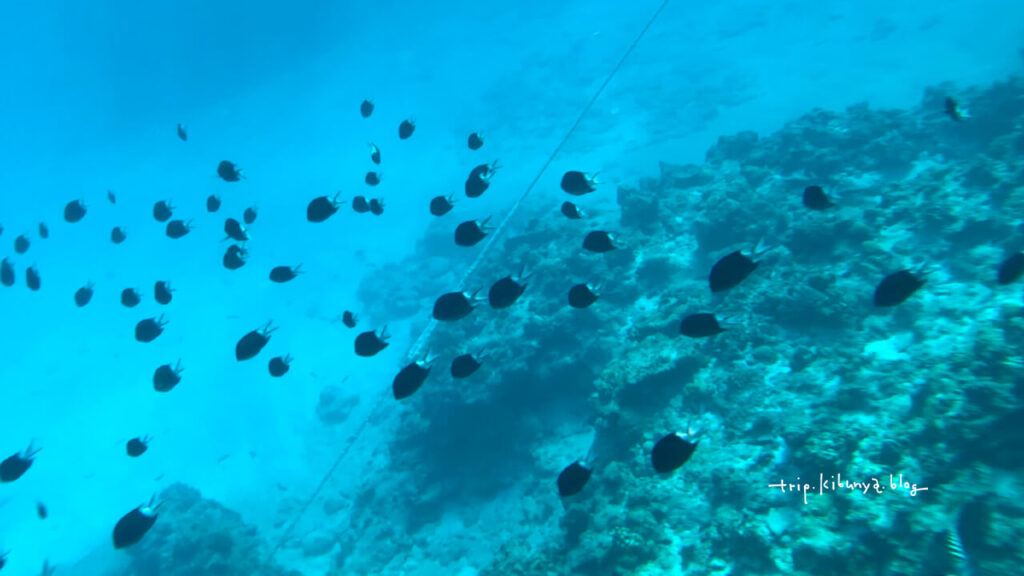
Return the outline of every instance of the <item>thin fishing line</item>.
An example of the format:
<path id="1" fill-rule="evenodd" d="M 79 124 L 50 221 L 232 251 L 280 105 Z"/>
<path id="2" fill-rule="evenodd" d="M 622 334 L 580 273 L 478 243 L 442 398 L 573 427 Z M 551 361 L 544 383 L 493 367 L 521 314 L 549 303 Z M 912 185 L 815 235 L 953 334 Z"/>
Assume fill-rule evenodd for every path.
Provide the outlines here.
<path id="1" fill-rule="evenodd" d="M 463 291 L 469 279 L 478 267 L 494 243 L 504 230 L 523 202 L 533 190 L 597 101 L 667 6 L 670 0 L 664 0 L 656 10 L 593 95 L 520 197 L 515 202 L 464 275 L 458 289 Z M 317 487 L 300 509 L 292 522 L 278 540 L 268 557 L 273 558 L 294 530 L 347 455 L 380 406 L 385 395 L 382 394 L 370 409 L 370 413 L 360 424 Z M 410 349 L 407 358 L 418 358 L 437 325 L 437 321 L 433 317 Z"/>

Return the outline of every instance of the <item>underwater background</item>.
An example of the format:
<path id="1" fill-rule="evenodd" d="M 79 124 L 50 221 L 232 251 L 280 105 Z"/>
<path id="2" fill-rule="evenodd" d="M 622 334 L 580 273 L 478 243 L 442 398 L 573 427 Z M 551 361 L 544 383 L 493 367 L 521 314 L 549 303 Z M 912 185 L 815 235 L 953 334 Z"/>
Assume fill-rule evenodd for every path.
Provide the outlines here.
<path id="1" fill-rule="evenodd" d="M 38 449 L 30 469 L 0 488 L 0 574 L 151 575 L 496 575 L 517 574 L 856 575 L 1019 574 L 1024 556 L 1024 305 L 1020 283 L 997 283 L 999 265 L 1024 247 L 1024 5 L 1014 1 L 710 2 L 252 2 L 8 2 L 0 42 L 0 255 L 11 263 L 16 282 L 0 288 L 0 459 Z M 481 290 L 522 269 L 530 280 L 514 305 L 496 310 L 484 302 L 456 323 L 430 320 L 442 293 Z M 770 246 L 749 278 L 725 293 L 711 293 L 707 274 L 720 257 Z M 158 520 L 136 545 L 115 551 L 110 536 L 118 520 L 156 495 Z M 876 308 L 871 294 L 886 275 L 907 268 L 927 275 L 924 285 L 898 307 Z M 689 460 L 670 475 L 651 469 L 654 443 L 675 432 L 701 439 Z M 225 223 L 255 206 L 244 267 L 225 269 Z M 401 401 L 393 397 L 395 374 L 428 352 L 438 356 L 420 390 Z M 724 332 L 703 339 L 680 335 L 680 320 L 698 311 L 729 319 Z M 579 494 L 560 498 L 555 479 L 579 458 L 594 472 Z M 496 228 L 476 246 L 457 246 L 451 236 L 459 222 L 489 217 Z M 236 360 L 236 342 L 271 321 L 278 328 L 255 359 Z M 835 476 L 889 488 L 794 492 L 772 484 L 818 484 Z M 467 198 L 462 188 L 473 167 L 497 160 L 499 165 L 482 197 Z M 354 354 L 356 335 L 386 327 L 390 346 L 371 358 Z M 559 187 L 567 170 L 599 175 L 594 193 L 574 197 Z M 192 230 L 175 240 L 152 213 L 165 200 Z M 597 301 L 585 310 L 568 306 L 565 294 L 577 283 L 601 284 Z M 304 212 L 315 197 L 346 200 L 326 222 L 311 223 Z M 145 344 L 132 337 L 137 322 L 163 314 L 168 324 L 159 338 Z M 481 369 L 465 380 L 449 376 L 453 357 L 484 352 Z M 167 392 L 154 391 L 154 370 L 181 361 L 181 382 Z M 821 185 L 837 206 L 817 212 L 800 203 L 806 186 Z M 589 231 L 610 231 L 617 248 L 597 255 L 580 247 Z M 353 212 L 356 195 L 384 199 L 383 214 Z M 301 265 L 301 274 L 284 284 L 267 279 L 271 268 Z M 452 212 L 434 217 L 429 201 L 453 193 Z M 88 210 L 80 222 L 65 221 L 65 206 L 79 199 Z M 288 373 L 272 378 L 268 361 L 293 356 Z M 242 169 L 239 182 L 217 176 L 224 159 Z M 170 304 L 154 301 L 157 280 L 174 286 Z M 585 217 L 572 221 L 559 210 L 565 200 L 579 205 Z M 132 438 L 150 440 L 141 457 L 125 455 Z M 76 306 L 76 289 L 95 284 L 91 302 Z M 120 302 L 128 287 L 142 294 L 135 307 Z M 29 266 L 40 274 L 39 290 L 25 286 Z M 411 138 L 398 137 L 403 120 L 416 122 Z M 473 132 L 484 135 L 480 150 L 466 146 Z M 363 181 L 368 170 L 382 173 L 377 187 Z M 355 329 L 341 321 L 346 309 L 358 317 Z M 381 165 L 371 162 L 370 141 L 381 151 Z"/>

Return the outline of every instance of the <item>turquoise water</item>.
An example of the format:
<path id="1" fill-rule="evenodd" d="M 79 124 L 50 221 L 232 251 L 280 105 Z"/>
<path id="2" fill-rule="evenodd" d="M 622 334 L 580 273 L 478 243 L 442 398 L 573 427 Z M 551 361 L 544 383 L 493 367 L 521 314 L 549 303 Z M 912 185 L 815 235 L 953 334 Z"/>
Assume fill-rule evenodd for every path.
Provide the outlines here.
<path id="1" fill-rule="evenodd" d="M 565 199 L 557 184 L 565 170 L 599 171 L 602 184 L 586 205 L 602 223 L 620 229 L 618 189 L 663 176 L 659 163 L 699 163 L 720 136 L 748 130 L 768 135 L 815 108 L 841 111 L 863 101 L 875 109 L 916 107 L 928 87 L 951 81 L 960 90 L 1021 74 L 1024 10 L 1015 2 L 730 2 L 693 5 L 672 0 L 580 123 L 466 286 L 486 285 L 524 264 L 538 271 L 529 302 L 498 324 L 438 329 L 429 346 L 445 355 L 435 371 L 443 374 L 455 348 L 489 346 L 507 369 L 529 394 L 512 394 L 496 368 L 466 387 L 427 386 L 398 409 L 387 387 L 425 326 L 435 297 L 456 288 L 482 248 L 460 252 L 450 245 L 451 226 L 463 219 L 507 214 L 661 3 L 326 3 L 13 3 L 5 8 L 0 66 L 0 223 L 0 253 L 16 262 L 18 283 L 1 291 L 0 457 L 33 443 L 44 449 L 25 478 L 0 486 L 0 552 L 10 550 L 4 574 L 37 574 L 46 559 L 62 574 L 163 574 L 110 549 L 110 530 L 121 515 L 177 482 L 193 487 L 258 529 L 263 548 L 249 555 L 303 574 L 476 574 L 498 569 L 503 558 L 523 573 L 715 573 L 754 574 L 743 547 L 685 559 L 670 570 L 661 559 L 644 568 L 609 556 L 600 567 L 570 561 L 583 547 L 562 544 L 575 513 L 559 504 L 552 485 L 560 467 L 587 454 L 613 410 L 597 384 L 581 382 L 613 368 L 636 376 L 658 369 L 648 356 L 689 354 L 659 340 L 637 347 L 615 344 L 671 315 L 652 286 L 616 292 L 615 284 L 637 284 L 645 273 L 661 291 L 679 285 L 677 299 L 703 305 L 681 278 L 641 269 L 639 257 L 677 253 L 693 279 L 705 274 L 707 255 L 688 234 L 631 236 L 629 257 L 589 270 L 576 254 L 550 251 L 558 227 L 572 243 L 585 227 L 565 228 L 549 208 Z M 599 467 L 586 515 L 617 507 L 642 475 L 645 444 L 703 410 L 709 446 L 724 444 L 746 426 L 724 408 L 688 406 L 679 396 L 653 394 L 660 408 L 631 418 L 646 434 L 621 439 L 622 450 L 601 449 L 627 479 L 601 488 Z M 594 318 L 556 316 L 554 279 L 601 274 L 610 296 Z M 686 491 L 734 462 L 700 461 L 660 484 L 667 495 L 626 506 L 633 511 L 684 507 Z M 258 205 L 246 267 L 232 273 L 221 267 L 223 218 Z M 309 224 L 302 213 L 310 198 L 340 191 L 345 199 L 361 193 L 385 197 L 384 216 L 356 215 L 347 204 L 326 224 Z M 359 331 L 389 325 L 391 346 L 372 360 L 352 355 L 352 332 L 336 321 L 345 308 L 360 314 Z M 667 524 L 664 548 L 680 549 L 690 530 L 723 530 L 727 520 L 708 511 L 699 524 L 680 525 L 661 517 L 621 519 L 621 525 Z M 280 328 L 257 360 L 239 364 L 231 355 L 236 340 L 272 319 Z M 496 157 L 503 167 L 485 196 L 471 203 L 460 191 L 469 169 Z M 163 198 L 196 227 L 185 239 L 169 240 L 149 212 Z M 545 333 L 522 329 L 546 323 L 581 338 L 557 357 L 523 356 L 521 348 L 552 346 Z M 134 322 L 162 312 L 170 322 L 164 335 L 148 346 L 132 340 Z M 183 382 L 168 395 L 152 391 L 153 369 L 182 359 Z M 334 386 L 352 411 L 333 420 L 317 416 L 324 389 Z M 373 190 L 363 183 L 371 140 L 381 146 L 383 183 Z M 426 201 L 453 191 L 461 200 L 447 221 L 428 216 Z M 456 441 L 497 426 L 522 443 L 465 445 Z M 266 280 L 271 266 L 301 263 L 305 273 L 289 285 Z M 741 300 L 729 302 L 749 325 L 765 322 L 767 306 Z M 265 373 L 270 355 L 293 354 L 293 370 L 277 381 Z M 134 461 L 123 454 L 125 440 L 152 435 L 151 451 Z M 90 210 L 80 224 L 62 222 L 64 204 L 81 197 Z M 226 184 L 214 172 L 224 158 L 239 164 L 247 179 Z M 156 280 L 170 280 L 178 292 L 166 308 L 151 300 Z M 97 285 L 93 303 L 76 309 L 72 293 L 90 280 Z M 130 286 L 143 292 L 143 303 L 131 310 L 120 305 L 117 294 Z M 876 232 L 888 249 L 913 235 L 894 228 Z M 23 275 L 30 264 L 43 275 L 40 292 L 26 290 Z M 410 116 L 418 121 L 414 138 L 399 142 L 396 126 Z M 755 359 L 757 379 L 773 382 L 774 363 Z M 469 151 L 464 139 L 478 129 L 487 137 L 483 150 Z M 220 213 L 207 215 L 203 203 L 210 193 L 224 197 Z M 33 243 L 26 255 L 15 255 L 12 241 L 24 232 Z M 751 216 L 774 222 L 781 207 L 768 203 Z M 118 246 L 108 241 L 112 226 L 125 226 L 129 240 Z M 378 106 L 369 120 L 357 113 L 364 97 Z M 834 384 L 826 369 L 807 398 Z M 735 235 L 736 250 L 758 242 L 751 233 Z M 846 188 L 871 180 L 850 168 Z M 1019 483 L 1019 464 L 995 475 Z M 686 223 L 699 215 L 680 212 L 661 217 Z M 542 396 L 552 382 L 573 383 L 568 389 Z M 325 513 L 324 498 L 338 500 L 341 512 Z M 188 142 L 175 138 L 176 123 L 188 126 Z M 755 349 L 786 341 L 761 335 Z M 607 520 L 594 522 L 589 531 L 611 533 Z M 47 240 L 35 232 L 41 220 L 51 229 Z M 48 518 L 37 518 L 36 501 L 47 504 Z M 864 355 L 892 353 L 879 343 Z M 160 547 L 159 533 L 139 545 Z M 914 377 L 929 380 L 926 362 Z M 438 482 L 445 469 L 457 480 Z"/>

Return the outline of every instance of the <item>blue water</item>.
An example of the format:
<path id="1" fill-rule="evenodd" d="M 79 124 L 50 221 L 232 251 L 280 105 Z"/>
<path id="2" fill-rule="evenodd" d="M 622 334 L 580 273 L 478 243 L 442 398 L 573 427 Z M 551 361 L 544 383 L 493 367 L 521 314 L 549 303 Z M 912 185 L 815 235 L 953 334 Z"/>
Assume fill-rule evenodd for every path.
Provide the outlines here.
<path id="1" fill-rule="evenodd" d="M 364 426 L 429 315 L 429 300 L 414 317 L 361 316 L 361 330 L 389 324 L 392 346 L 370 361 L 351 354 L 351 333 L 335 321 L 343 309 L 360 310 L 357 290 L 365 273 L 408 257 L 433 225 L 424 203 L 434 195 L 459 191 L 470 167 L 500 157 L 503 171 L 472 212 L 500 219 L 521 194 L 661 2 L 319 2 L 300 0 L 286 3 L 184 2 L 7 3 L 0 43 L 0 250 L 17 263 L 18 285 L 0 292 L 0 457 L 16 452 L 32 440 L 44 450 L 26 478 L 0 488 L 0 551 L 12 550 L 4 574 L 36 574 L 46 558 L 64 574 L 117 574 L 124 557 L 108 550 L 111 526 L 120 515 L 177 481 L 237 511 L 274 541 L 296 517 L 291 503 L 305 501 L 350 441 L 355 445 L 330 485 L 337 491 L 356 487 L 366 461 L 401 432 L 388 417 Z M 542 178 L 532 201 L 554 197 L 561 172 L 582 165 L 602 174 L 599 204 L 614 205 L 616 185 L 657 173 L 658 161 L 697 162 L 720 135 L 749 129 L 765 134 L 813 108 L 839 109 L 866 100 L 873 107 L 907 107 L 918 103 L 926 87 L 949 80 L 961 86 L 988 83 L 1022 71 L 1024 6 L 1010 0 L 692 3 L 672 0 Z M 309 225 L 302 214 L 309 199 L 341 190 L 344 198 L 367 192 L 385 197 L 383 217 L 355 215 L 347 205 L 326 224 Z M 259 206 L 247 267 L 231 274 L 221 267 L 223 218 Z M 345 424 L 326 429 L 313 414 L 322 388 L 338 384 L 362 400 Z M 231 355 L 235 340 L 272 319 L 281 327 L 259 360 L 238 364 Z M 197 228 L 182 240 L 169 240 L 149 215 L 152 203 L 169 198 Z M 182 358 L 183 384 L 166 396 L 151 390 L 153 368 Z M 304 574 L 325 574 L 333 561 L 285 549 L 275 560 Z M 148 346 L 132 340 L 134 322 L 162 313 L 171 321 L 162 337 Z M 382 147 L 384 183 L 370 191 L 363 182 L 370 140 Z M 301 263 L 307 272 L 291 284 L 274 285 L 264 278 L 272 265 Z M 266 357 L 287 353 L 296 357 L 292 372 L 278 382 L 266 377 Z M 136 461 L 124 457 L 123 442 L 136 435 L 153 435 L 150 452 Z M 79 225 L 61 222 L 63 205 L 82 197 L 90 211 Z M 224 158 L 239 164 L 247 180 L 225 184 L 214 172 Z M 177 292 L 170 307 L 152 301 L 155 280 L 170 280 Z M 95 301 L 81 310 L 71 301 L 75 288 L 95 281 Z M 119 305 L 118 293 L 137 286 L 145 301 L 131 311 Z M 35 263 L 42 274 L 42 291 L 24 289 L 24 267 Z M 407 116 L 417 120 L 416 136 L 400 143 L 394 132 Z M 465 135 L 479 129 L 488 139 L 480 153 L 465 149 Z M 27 255 L 13 255 L 12 239 L 25 232 L 33 242 Z M 204 199 L 214 193 L 225 200 L 218 215 L 205 214 Z M 369 96 L 378 106 L 371 120 L 360 119 L 357 106 Z M 109 229 L 126 226 L 128 241 L 111 245 Z M 37 499 L 51 510 L 45 523 L 34 514 Z M 475 546 L 491 553 L 503 543 L 481 539 Z M 189 128 L 188 143 L 174 137 L 178 122 Z M 44 241 L 34 231 L 41 220 L 52 230 Z M 423 562 L 404 574 L 434 574 Z"/>

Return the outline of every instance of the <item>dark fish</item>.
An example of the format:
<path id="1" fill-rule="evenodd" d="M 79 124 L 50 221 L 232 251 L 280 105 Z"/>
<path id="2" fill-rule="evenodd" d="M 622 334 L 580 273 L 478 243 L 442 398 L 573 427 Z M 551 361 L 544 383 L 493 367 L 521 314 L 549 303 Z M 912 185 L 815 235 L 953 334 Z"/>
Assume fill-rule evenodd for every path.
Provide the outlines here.
<path id="1" fill-rule="evenodd" d="M 301 272 L 300 268 L 301 264 L 294 267 L 284 266 L 278 266 L 272 269 L 269 276 L 270 280 L 277 283 L 285 283 L 295 278 Z"/>
<path id="2" fill-rule="evenodd" d="M 169 392 L 180 383 L 183 370 L 180 359 L 175 365 L 165 364 L 158 367 L 155 371 L 153 377 L 153 388 L 158 392 Z"/>
<path id="3" fill-rule="evenodd" d="M 156 281 L 154 289 L 154 297 L 157 302 L 162 305 L 168 305 L 172 300 L 172 294 L 174 291 L 171 287 L 169 282 L 165 281 Z"/>
<path id="4" fill-rule="evenodd" d="M 611 234 L 605 231 L 598 230 L 589 232 L 584 239 L 583 244 L 583 248 L 588 251 L 596 253 L 605 253 L 619 248 Z"/>
<path id="5" fill-rule="evenodd" d="M 218 176 L 227 182 L 237 182 L 242 178 L 241 171 L 235 164 L 227 160 L 223 160 L 218 164 L 217 171 Z"/>
<path id="6" fill-rule="evenodd" d="M 477 371 L 482 365 L 482 358 L 478 358 L 472 354 L 467 353 L 454 358 L 450 367 L 450 372 L 453 379 L 462 379 L 467 378 Z"/>
<path id="7" fill-rule="evenodd" d="M 375 165 L 380 165 L 381 161 L 381 153 L 378 147 L 374 143 L 369 143 L 371 160 Z"/>
<path id="8" fill-rule="evenodd" d="M 891 307 L 899 305 L 905 301 L 925 284 L 922 273 L 916 274 L 908 269 L 904 269 L 886 276 L 875 289 L 874 296 L 874 306 L 879 307 Z"/>
<path id="9" fill-rule="evenodd" d="M 481 134 L 474 132 L 469 135 L 468 140 L 468 145 L 469 149 L 474 151 L 480 149 L 484 145 L 484 141 Z"/>
<path id="10" fill-rule="evenodd" d="M 430 213 L 435 216 L 443 216 L 452 210 L 454 206 L 453 194 L 446 197 L 442 195 L 437 196 L 432 199 L 430 203 Z"/>
<path id="11" fill-rule="evenodd" d="M 41 449 L 34 449 L 31 443 L 24 452 L 16 453 L 1 462 L 0 463 L 0 483 L 7 483 L 15 481 L 22 477 L 29 469 L 34 462 L 34 458 Z"/>
<path id="12" fill-rule="evenodd" d="M 141 296 L 134 288 L 126 288 L 121 292 L 120 300 L 123 306 L 130 308 L 134 307 L 141 302 Z"/>
<path id="13" fill-rule="evenodd" d="M 360 106 L 360 112 L 362 117 L 366 118 L 370 117 L 374 110 L 375 106 L 372 101 L 367 99 L 362 102 Z"/>
<path id="14" fill-rule="evenodd" d="M 70 223 L 77 223 L 86 215 L 87 209 L 83 202 L 80 200 L 75 200 L 70 202 L 65 206 L 64 213 L 64 220 Z"/>
<path id="15" fill-rule="evenodd" d="M 37 516 L 41 519 L 46 519 L 48 516 L 48 512 L 47 508 L 43 502 L 37 500 L 36 506 Z"/>
<path id="16" fill-rule="evenodd" d="M 122 227 L 117 226 L 112 229 L 110 236 L 111 242 L 115 244 L 119 244 L 126 240 L 126 233 Z"/>
<path id="17" fill-rule="evenodd" d="M 488 299 L 490 306 L 494 309 L 503 309 L 512 306 L 524 292 L 527 286 L 527 281 L 530 275 L 526 274 L 524 266 L 516 276 L 507 276 L 499 280 L 492 285 L 488 294 Z"/>
<path id="18" fill-rule="evenodd" d="M 154 499 L 147 505 L 137 507 L 122 517 L 115 525 L 112 535 L 112 541 L 115 549 L 124 549 L 138 543 L 154 525 L 158 517 L 157 510 L 161 505 L 154 506 Z"/>
<path id="19" fill-rule="evenodd" d="M 248 253 L 246 249 L 236 244 L 232 244 L 226 251 L 222 259 L 223 266 L 227 269 L 232 270 L 236 270 L 245 265 Z"/>
<path id="20" fill-rule="evenodd" d="M 591 175 L 578 171 L 568 171 L 564 173 L 561 182 L 561 189 L 571 195 L 580 196 L 596 191 L 597 174 Z"/>
<path id="21" fill-rule="evenodd" d="M 723 257 L 712 266 L 709 276 L 709 286 L 712 293 L 723 292 L 736 286 L 744 280 L 759 266 L 760 262 L 755 260 L 775 247 L 764 248 L 760 243 L 749 257 L 740 251 L 733 252 Z"/>
<path id="22" fill-rule="evenodd" d="M 476 299 L 475 294 L 468 294 L 465 292 L 451 292 L 442 295 L 435 302 L 433 309 L 433 318 L 439 321 L 446 322 L 453 322 L 461 319 L 467 316 L 473 311 L 476 306 Z"/>
<path id="23" fill-rule="evenodd" d="M 342 317 L 342 321 L 345 326 L 349 328 L 353 328 L 356 326 L 358 319 L 356 315 L 350 311 L 344 310 Z"/>
<path id="24" fill-rule="evenodd" d="M 159 318 L 148 318 L 140 321 L 136 324 L 135 331 L 135 338 L 138 342 L 147 343 L 151 342 L 163 333 L 164 326 L 168 323 L 164 319 L 162 313 Z"/>
<path id="25" fill-rule="evenodd" d="M 28 250 L 30 246 L 30 242 L 26 235 L 23 234 L 18 236 L 15 240 L 14 245 L 15 252 L 18 254 L 24 254 Z"/>
<path id="26" fill-rule="evenodd" d="M 186 222 L 179 219 L 168 221 L 165 232 L 167 237 L 174 239 L 179 239 L 186 235 L 193 229 L 192 220 Z"/>
<path id="27" fill-rule="evenodd" d="M 377 172 L 370 171 L 366 173 L 364 180 L 367 185 L 372 186 L 377 186 L 381 181 L 381 174 Z"/>
<path id="28" fill-rule="evenodd" d="M 242 337 L 237 343 L 235 349 L 235 356 L 237 361 L 244 361 L 255 357 L 264 347 L 269 342 L 270 336 L 277 328 L 272 326 L 270 321 L 264 328 L 251 331 Z"/>
<path id="29" fill-rule="evenodd" d="M 454 237 L 456 245 L 464 247 L 471 247 L 477 244 L 486 236 L 490 229 L 487 224 L 491 217 L 488 217 L 481 221 L 471 220 L 460 223 L 455 230 Z"/>
<path id="30" fill-rule="evenodd" d="M 227 218 L 224 225 L 224 230 L 226 234 L 226 238 L 234 240 L 238 242 L 245 242 L 249 240 L 246 227 L 237 220 L 233 218 Z"/>
<path id="31" fill-rule="evenodd" d="M 599 295 L 597 287 L 592 286 L 586 283 L 575 284 L 569 291 L 568 296 L 569 305 L 574 308 L 581 309 L 589 307 L 597 300 Z"/>
<path id="32" fill-rule="evenodd" d="M 403 140 L 411 137 L 416 127 L 414 122 L 410 120 L 404 120 L 400 125 L 398 131 L 399 138 Z"/>
<path id="33" fill-rule="evenodd" d="M 573 496 L 581 492 L 591 477 L 593 471 L 592 467 L 582 460 L 577 460 L 563 469 L 559 475 L 557 481 L 558 492 L 561 497 L 568 497 Z"/>
<path id="34" fill-rule="evenodd" d="M 243 220 L 246 225 L 250 225 L 254 223 L 257 217 L 258 213 L 257 209 L 254 205 L 250 207 L 246 208 L 243 214 Z"/>
<path id="35" fill-rule="evenodd" d="M 206 208 L 209 213 L 213 213 L 217 212 L 220 208 L 222 202 L 220 197 L 216 195 L 211 194 L 206 200 Z"/>
<path id="36" fill-rule="evenodd" d="M 430 357 L 429 354 L 422 359 L 407 365 L 399 371 L 393 380 L 392 388 L 395 400 L 402 400 L 411 396 L 421 387 L 428 377 L 431 370 L 431 364 L 435 358 Z"/>
<path id="37" fill-rule="evenodd" d="M 307 219 L 309 222 L 318 223 L 326 221 L 329 217 L 336 213 L 342 201 L 339 200 L 340 193 L 335 195 L 333 199 L 326 196 L 316 197 L 307 205 Z"/>
<path id="38" fill-rule="evenodd" d="M 825 210 L 836 205 L 826 195 L 822 187 L 815 185 L 810 185 L 805 188 L 803 193 L 802 202 L 804 206 L 812 210 Z"/>
<path id="39" fill-rule="evenodd" d="M 0 552 L 0 569 L 2 569 L 6 564 L 6 560 L 9 554 L 9 550 L 8 552 Z"/>
<path id="40" fill-rule="evenodd" d="M 148 444 L 150 441 L 150 437 L 135 437 L 127 442 L 125 447 L 127 456 L 134 458 L 138 457 L 145 453 L 148 449 Z"/>
<path id="41" fill-rule="evenodd" d="M 365 213 L 370 212 L 371 208 L 369 203 L 365 196 L 360 195 L 353 197 L 352 203 L 352 207 L 355 212 L 360 213 Z"/>
<path id="42" fill-rule="evenodd" d="M 561 206 L 561 213 L 569 219 L 574 220 L 582 219 L 584 216 L 584 212 L 573 203 L 568 201 L 564 201 Z"/>
<path id="43" fill-rule="evenodd" d="M 181 141 L 187 141 L 187 130 L 182 124 L 178 123 L 177 126 L 177 135 Z"/>
<path id="44" fill-rule="evenodd" d="M 472 169 L 465 183 L 465 193 L 468 198 L 476 198 L 482 195 L 489 187 L 490 181 L 493 177 L 499 168 L 497 159 L 491 164 L 480 164 Z"/>
<path id="45" fill-rule="evenodd" d="M 1024 253 L 1018 252 L 1005 259 L 1001 264 L 998 270 L 997 281 L 998 285 L 1007 285 L 1016 281 L 1024 274 Z"/>
<path id="46" fill-rule="evenodd" d="M 83 307 L 89 303 L 94 293 L 94 284 L 90 282 L 87 285 L 80 288 L 75 292 L 74 299 L 76 306 Z"/>
<path id="47" fill-rule="evenodd" d="M 26 284 L 29 289 L 33 291 L 39 291 L 41 284 L 41 278 L 35 266 L 31 266 L 26 269 Z"/>
<path id="48" fill-rule="evenodd" d="M 387 333 L 386 325 L 381 331 L 380 336 L 374 331 L 368 331 L 360 333 L 355 339 L 354 346 L 356 355 L 363 357 L 372 357 L 387 347 L 388 343 L 387 340 L 391 337 Z"/>
<path id="49" fill-rule="evenodd" d="M 285 355 L 284 357 L 278 356 L 274 357 L 269 361 L 268 368 L 269 372 L 272 377 L 280 377 L 289 371 L 291 363 L 293 359 L 290 355 Z"/>
<path id="50" fill-rule="evenodd" d="M 4 258 L 0 264 L 0 282 L 7 287 L 11 287 L 15 282 L 15 271 L 13 265 L 8 258 Z"/>
<path id="51" fill-rule="evenodd" d="M 43 239 L 49 239 L 49 232 L 48 228 L 44 222 L 40 222 L 38 225 L 38 230 L 39 236 Z"/>
<path id="52" fill-rule="evenodd" d="M 114 192 L 110 190 L 107 191 L 107 196 L 109 203 L 114 204 L 116 204 L 116 196 Z"/>
<path id="53" fill-rule="evenodd" d="M 700 338 L 713 336 L 725 331 L 720 325 L 715 315 L 711 313 L 696 313 L 685 317 L 681 322 L 679 334 L 693 338 Z"/>
<path id="54" fill-rule="evenodd" d="M 171 219 L 173 214 L 174 206 L 168 201 L 161 200 L 155 203 L 152 210 L 153 217 L 159 222 L 163 223 Z"/>
<path id="55" fill-rule="evenodd" d="M 967 110 L 961 107 L 955 99 L 951 97 L 947 97 L 944 102 L 944 110 L 947 116 L 949 116 L 954 121 L 958 122 L 965 118 L 969 118 L 970 116 Z"/>
<path id="56" fill-rule="evenodd" d="M 369 203 L 370 211 L 373 215 L 379 216 L 383 214 L 384 206 L 383 200 L 379 198 L 371 199 Z"/>
<path id="57" fill-rule="evenodd" d="M 679 468 L 691 457 L 700 441 L 691 441 L 689 436 L 674 432 L 663 437 L 654 445 L 651 456 L 651 461 L 656 472 L 663 474 L 671 472 Z"/>

